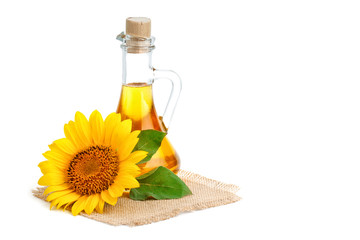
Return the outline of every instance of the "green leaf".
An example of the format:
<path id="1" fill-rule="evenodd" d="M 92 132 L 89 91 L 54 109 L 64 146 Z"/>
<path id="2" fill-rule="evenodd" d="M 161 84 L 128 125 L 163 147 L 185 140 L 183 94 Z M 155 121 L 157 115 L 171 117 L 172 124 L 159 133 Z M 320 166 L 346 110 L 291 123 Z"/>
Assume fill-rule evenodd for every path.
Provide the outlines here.
<path id="1" fill-rule="evenodd" d="M 130 192 L 130 198 L 134 200 L 145 200 L 150 197 L 157 199 L 176 199 L 193 193 L 190 190 L 187 186 L 178 176 L 168 169 L 162 166 L 161 166 L 141 176 L 137 177 L 137 179 L 140 184 L 140 188 L 132 188 Z"/>
<path id="2" fill-rule="evenodd" d="M 151 159 L 151 158 L 156 152 L 160 146 L 163 139 L 166 135 L 166 133 L 154 130 L 142 130 L 138 136 L 139 140 L 136 146 L 134 147 L 133 152 L 138 150 L 142 150 L 148 152 L 148 153 L 147 157 L 142 160 L 137 164 L 140 164 L 145 163 Z"/>

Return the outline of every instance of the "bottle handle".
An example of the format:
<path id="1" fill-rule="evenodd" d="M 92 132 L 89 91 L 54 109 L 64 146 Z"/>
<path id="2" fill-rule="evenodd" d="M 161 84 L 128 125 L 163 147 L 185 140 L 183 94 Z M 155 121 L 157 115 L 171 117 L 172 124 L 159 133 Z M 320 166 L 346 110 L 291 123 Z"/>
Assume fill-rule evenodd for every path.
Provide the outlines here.
<path id="1" fill-rule="evenodd" d="M 170 80 L 172 86 L 169 98 L 163 114 L 163 115 L 159 117 L 162 122 L 162 123 L 166 130 L 167 131 L 171 122 L 177 102 L 181 92 L 182 86 L 182 84 L 181 79 L 177 73 L 171 70 L 161 70 L 153 68 L 154 78 L 155 82 L 156 81 L 160 79 L 165 79 Z"/>

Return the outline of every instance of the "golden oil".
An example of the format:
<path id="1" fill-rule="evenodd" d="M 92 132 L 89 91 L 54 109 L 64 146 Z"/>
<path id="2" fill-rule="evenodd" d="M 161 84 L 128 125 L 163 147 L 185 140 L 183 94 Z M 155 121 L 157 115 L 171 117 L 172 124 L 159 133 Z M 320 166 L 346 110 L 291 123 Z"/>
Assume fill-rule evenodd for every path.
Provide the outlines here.
<path id="1" fill-rule="evenodd" d="M 166 132 L 166 128 L 161 119 L 156 112 L 153 101 L 153 93 L 151 84 L 143 83 L 130 83 L 122 86 L 121 95 L 117 110 L 117 113 L 121 113 L 122 119 L 131 119 L 133 124 L 132 126 L 132 130 L 143 130 L 152 129 L 164 132 Z M 166 136 L 163 140 L 159 149 L 148 162 L 140 165 L 143 174 L 159 166 L 163 166 L 176 173 L 178 172 L 180 164 L 180 158 Z"/>

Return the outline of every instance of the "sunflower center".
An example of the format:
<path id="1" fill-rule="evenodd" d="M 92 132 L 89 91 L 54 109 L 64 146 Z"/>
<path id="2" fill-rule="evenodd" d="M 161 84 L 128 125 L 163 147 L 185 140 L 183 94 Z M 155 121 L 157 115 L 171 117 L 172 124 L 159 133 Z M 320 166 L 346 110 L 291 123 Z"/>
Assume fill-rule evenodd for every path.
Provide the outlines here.
<path id="1" fill-rule="evenodd" d="M 110 147 L 100 146 L 92 146 L 76 154 L 74 158 L 70 162 L 69 167 L 67 171 L 68 181 L 76 192 L 82 195 L 89 195 L 101 192 L 108 189 L 110 185 L 114 182 L 114 180 L 117 175 L 119 168 L 119 160 L 118 156 L 114 150 Z"/>

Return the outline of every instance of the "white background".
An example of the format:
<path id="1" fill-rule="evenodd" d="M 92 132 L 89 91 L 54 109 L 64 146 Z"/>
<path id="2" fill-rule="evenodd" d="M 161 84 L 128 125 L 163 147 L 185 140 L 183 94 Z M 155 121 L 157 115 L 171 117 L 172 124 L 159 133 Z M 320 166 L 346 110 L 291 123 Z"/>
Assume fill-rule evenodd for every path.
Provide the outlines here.
<path id="1" fill-rule="evenodd" d="M 0 2 L 0 34 L 1 162 L 0 166 L 2 239 L 18 239 L 22 238 L 43 239 L 194 239 L 226 238 L 231 239 L 360 239 L 359 153 L 360 139 L 360 6 L 358 1 L 183 1 L 48 1 L 5 1 Z M 157 39 L 153 59 L 155 67 L 175 70 L 182 76 L 183 90 L 168 136 L 182 158 L 182 168 L 215 179 L 240 186 L 241 201 L 230 205 L 184 214 L 169 220 L 135 228 L 121 226 L 115 227 L 59 211 L 48 211 L 48 204 L 32 197 L 31 190 L 35 188 L 41 173 L 37 166 L 51 141 L 63 137 L 63 125 L 73 118 L 78 109 L 87 116 L 96 108 L 105 116 L 116 109 L 121 87 L 121 57 L 120 42 L 114 39 L 125 27 L 125 19 L 130 16 L 146 16 L 152 19 L 152 33 Z M 167 97 L 165 88 L 155 95 L 159 113 Z"/>

